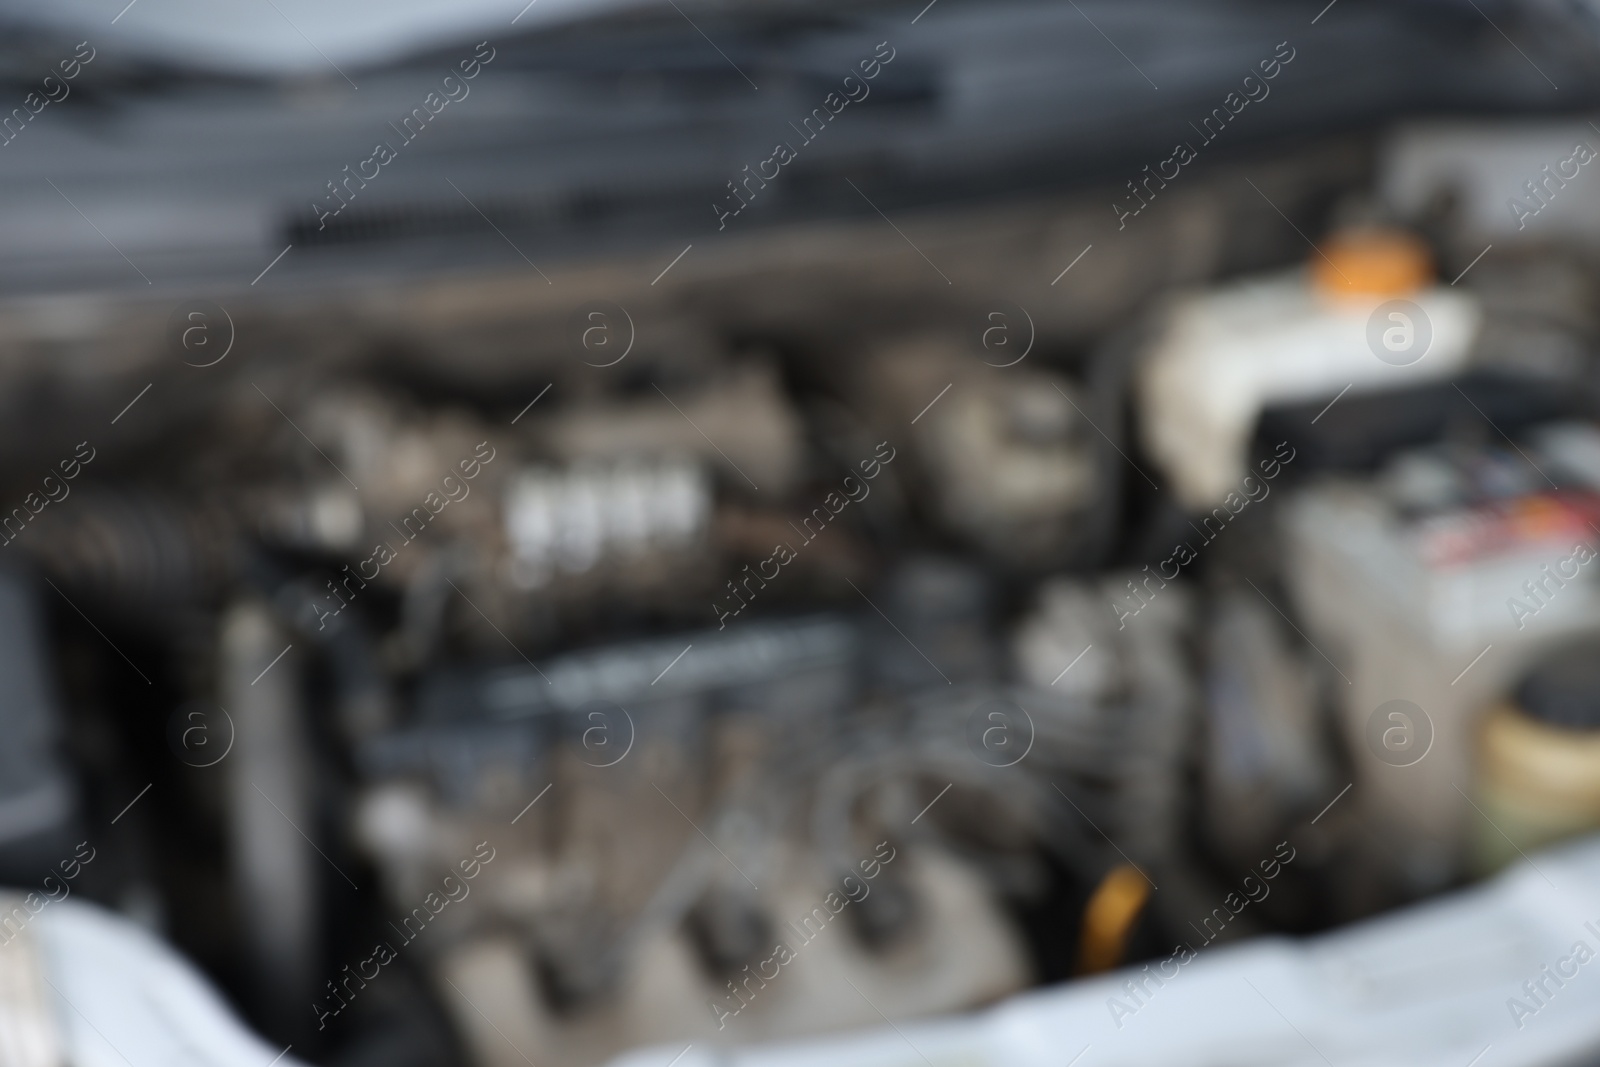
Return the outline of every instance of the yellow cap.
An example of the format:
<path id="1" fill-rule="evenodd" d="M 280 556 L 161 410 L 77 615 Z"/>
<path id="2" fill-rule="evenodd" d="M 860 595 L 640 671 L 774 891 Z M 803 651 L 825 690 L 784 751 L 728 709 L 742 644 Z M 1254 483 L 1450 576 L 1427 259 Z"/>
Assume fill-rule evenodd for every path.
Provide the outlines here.
<path id="1" fill-rule="evenodd" d="M 1371 295 L 1382 296 L 1403 296 L 1420 290 L 1434 280 L 1433 264 L 1427 246 L 1416 236 L 1400 230 L 1367 227 L 1337 232 L 1325 240 L 1311 262 L 1313 284 L 1322 293 L 1339 296 Z"/>
<path id="2" fill-rule="evenodd" d="M 1112 868 L 1092 895 L 1085 908 L 1080 946 L 1079 974 L 1094 974 L 1113 969 L 1122 961 L 1134 926 L 1149 896 L 1149 884 L 1143 873 L 1129 863 Z"/>

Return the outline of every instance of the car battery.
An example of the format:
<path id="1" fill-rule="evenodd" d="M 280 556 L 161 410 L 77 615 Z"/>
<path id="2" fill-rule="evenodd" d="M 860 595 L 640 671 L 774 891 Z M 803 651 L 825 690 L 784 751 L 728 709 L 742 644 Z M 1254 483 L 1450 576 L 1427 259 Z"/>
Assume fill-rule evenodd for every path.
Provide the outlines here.
<path id="1" fill-rule="evenodd" d="M 1569 425 L 1534 431 L 1526 449 L 1504 450 L 1442 446 L 1400 454 L 1373 479 L 1324 481 L 1293 496 L 1285 510 L 1285 579 L 1313 647 L 1333 670 L 1329 677 L 1353 765 L 1357 804 L 1368 827 L 1380 880 L 1401 897 L 1438 889 L 1461 871 L 1469 824 L 1478 720 L 1537 659 L 1576 636 L 1600 633 L 1600 597 L 1592 565 L 1600 539 L 1600 497 L 1582 474 L 1583 443 L 1600 439 L 1591 428 Z"/>

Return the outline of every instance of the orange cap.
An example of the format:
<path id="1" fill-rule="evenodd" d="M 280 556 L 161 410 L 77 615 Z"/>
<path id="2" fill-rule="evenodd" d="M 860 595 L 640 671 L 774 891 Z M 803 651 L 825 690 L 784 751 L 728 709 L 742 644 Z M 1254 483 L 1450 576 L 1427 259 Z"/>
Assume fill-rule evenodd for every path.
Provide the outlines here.
<path id="1" fill-rule="evenodd" d="M 1415 292 L 1434 281 L 1433 265 L 1426 245 L 1412 234 L 1398 230 L 1375 228 L 1359 228 L 1339 232 L 1324 241 L 1317 256 L 1311 259 L 1312 280 L 1317 289 L 1330 295 L 1363 295 L 1400 296 Z"/>

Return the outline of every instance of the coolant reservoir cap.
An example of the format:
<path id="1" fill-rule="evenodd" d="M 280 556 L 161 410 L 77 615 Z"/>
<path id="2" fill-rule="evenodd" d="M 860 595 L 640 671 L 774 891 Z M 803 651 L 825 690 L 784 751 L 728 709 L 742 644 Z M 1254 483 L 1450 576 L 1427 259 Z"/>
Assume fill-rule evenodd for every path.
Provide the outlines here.
<path id="1" fill-rule="evenodd" d="M 1600 731 L 1600 644 L 1590 642 L 1571 646 L 1543 661 L 1528 674 L 1517 689 L 1516 698 L 1521 711 L 1528 717 L 1548 725 L 1571 730 Z"/>
<path id="2" fill-rule="evenodd" d="M 1313 284 L 1321 292 L 1336 296 L 1402 296 L 1412 294 L 1431 284 L 1434 279 L 1432 257 L 1423 240 L 1405 231 L 1375 227 L 1364 227 L 1336 232 L 1322 243 L 1319 255 L 1313 257 L 1310 264 Z"/>

